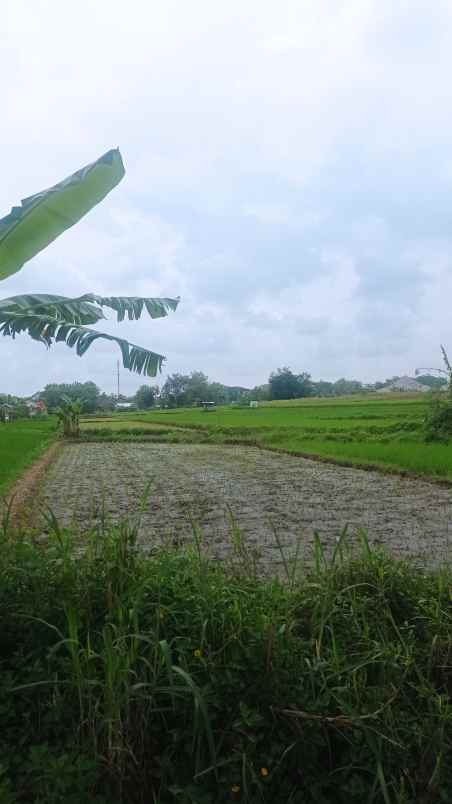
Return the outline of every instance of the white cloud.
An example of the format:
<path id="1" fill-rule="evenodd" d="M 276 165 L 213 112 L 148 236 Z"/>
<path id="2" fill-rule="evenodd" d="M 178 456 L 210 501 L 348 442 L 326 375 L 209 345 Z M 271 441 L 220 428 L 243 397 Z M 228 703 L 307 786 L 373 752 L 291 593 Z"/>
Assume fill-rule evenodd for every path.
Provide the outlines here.
<path id="1" fill-rule="evenodd" d="M 120 145 L 128 172 L 123 182 L 97 209 L 1 287 L 3 297 L 27 291 L 182 295 L 180 311 L 164 321 L 124 324 L 119 331 L 168 355 L 167 371 L 203 368 L 213 379 L 250 384 L 265 380 L 272 368 L 287 363 L 325 377 L 350 374 L 367 379 L 408 371 L 421 361 L 431 363 L 440 341 L 448 342 L 452 257 L 450 234 L 452 11 L 449 0 L 401 0 L 396 9 L 389 0 L 335 0 L 229 3 L 130 0 L 127 6 L 115 0 L 56 4 L 50 0 L 4 0 L 0 38 L 0 68 L 2 76 L 2 181 L 0 185 L 0 215 L 19 199 L 54 183 L 112 146 Z M 110 388 L 117 354 L 112 345 L 98 343 L 81 361 L 62 345 L 50 353 L 22 337 L 14 343 L 0 339 L 1 390 L 24 393 L 53 380 L 92 378 Z M 124 387 L 132 391 L 142 379 L 124 375 Z"/>

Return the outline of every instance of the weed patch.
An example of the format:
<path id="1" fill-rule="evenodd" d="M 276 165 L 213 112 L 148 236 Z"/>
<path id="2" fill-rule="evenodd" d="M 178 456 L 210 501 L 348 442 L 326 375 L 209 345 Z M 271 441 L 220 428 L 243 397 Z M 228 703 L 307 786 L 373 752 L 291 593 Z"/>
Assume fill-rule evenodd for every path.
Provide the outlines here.
<path id="1" fill-rule="evenodd" d="M 0 737 L 0 801 L 5 802 L 92 802 L 96 804 L 128 802 L 298 802 L 392 802 L 449 801 L 452 790 L 452 704 L 451 570 L 424 572 L 369 548 L 363 535 L 361 557 L 351 559 L 344 534 L 331 560 L 326 559 L 317 540 L 314 567 L 300 577 L 288 570 L 287 582 L 258 580 L 249 570 L 242 544 L 228 570 L 206 560 L 199 549 L 195 530 L 193 547 L 186 550 L 162 549 L 146 557 L 136 550 L 136 529 L 124 522 L 115 529 L 92 531 L 75 554 L 73 536 L 54 522 L 45 547 L 28 538 L 3 532 L 0 556 L 0 706 L 2 714 Z"/>

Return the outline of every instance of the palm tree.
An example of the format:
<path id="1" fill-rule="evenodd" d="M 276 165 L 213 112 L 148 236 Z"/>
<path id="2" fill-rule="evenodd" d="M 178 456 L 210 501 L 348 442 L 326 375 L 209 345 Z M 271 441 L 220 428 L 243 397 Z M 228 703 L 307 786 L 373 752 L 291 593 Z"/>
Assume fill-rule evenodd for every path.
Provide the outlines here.
<path id="1" fill-rule="evenodd" d="M 90 327 L 105 317 L 103 307 L 116 311 L 118 322 L 127 317 L 131 320 L 139 319 L 144 311 L 152 318 L 162 317 L 177 309 L 179 298 L 105 297 L 88 293 L 75 298 L 46 294 L 26 294 L 0 300 L 0 333 L 13 338 L 24 332 L 49 347 L 55 342 L 62 342 L 75 349 L 79 356 L 83 355 L 95 340 L 101 338 L 116 342 L 120 347 L 124 368 L 153 377 L 161 368 L 164 356 L 120 338 L 95 330 Z M 120 152 L 116 149 L 109 151 L 98 159 L 49 189 L 27 198 L 0 221 L 0 281 L 20 270 L 24 264 L 80 219 L 109 193 L 123 177 L 125 172 Z"/>

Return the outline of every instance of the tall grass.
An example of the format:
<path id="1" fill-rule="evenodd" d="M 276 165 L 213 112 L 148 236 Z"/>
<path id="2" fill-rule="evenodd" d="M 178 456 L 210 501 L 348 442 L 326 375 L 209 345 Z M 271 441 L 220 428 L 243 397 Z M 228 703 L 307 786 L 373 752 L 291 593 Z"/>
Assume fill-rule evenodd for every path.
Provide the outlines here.
<path id="1" fill-rule="evenodd" d="M 49 516 L 46 544 L 4 528 L 0 553 L 0 802 L 14 802 L 118 804 L 122 802 L 204 804 L 220 802 L 344 802 L 407 803 L 449 801 L 452 793 L 452 689 L 451 570 L 426 573 L 370 549 L 363 533 L 360 556 L 350 554 L 345 533 L 340 536 L 332 562 L 327 562 L 319 539 L 316 543 L 314 568 L 298 571 L 286 561 L 287 581 L 259 580 L 256 565 L 235 523 L 231 527 L 236 556 L 229 566 L 210 563 L 202 551 L 202 535 L 195 529 L 191 550 L 160 549 L 145 556 L 136 549 L 136 525 L 125 522 L 113 530 L 105 522 L 85 537 L 64 530 Z"/>

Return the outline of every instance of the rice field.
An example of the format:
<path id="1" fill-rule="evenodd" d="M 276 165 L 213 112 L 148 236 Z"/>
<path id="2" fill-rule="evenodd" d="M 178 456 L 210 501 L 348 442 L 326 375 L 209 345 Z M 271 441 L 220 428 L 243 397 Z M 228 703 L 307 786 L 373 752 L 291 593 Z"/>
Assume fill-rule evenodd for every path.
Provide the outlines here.
<path id="1" fill-rule="evenodd" d="M 6 423 L 0 423 L 0 495 L 5 494 L 20 474 L 37 458 L 42 454 L 56 437 L 57 433 L 55 421 L 50 418 L 45 419 L 23 420 Z"/>
<path id="2" fill-rule="evenodd" d="M 155 437 L 187 441 L 192 433 L 193 441 L 203 440 L 209 443 L 243 443 L 307 456 L 311 455 L 349 465 L 367 466 L 389 471 L 423 475 L 452 482 L 452 446 L 448 443 L 425 443 L 421 427 L 430 401 L 428 395 L 407 395 L 398 397 L 351 397 L 339 399 L 316 399 L 294 400 L 289 403 L 264 403 L 257 408 L 221 407 L 207 412 L 199 408 L 164 410 L 125 414 L 105 419 L 90 419 L 83 423 L 83 431 L 93 437 L 102 430 L 104 437 L 133 434 L 135 438 L 144 437 L 151 438 L 153 427 Z"/>

